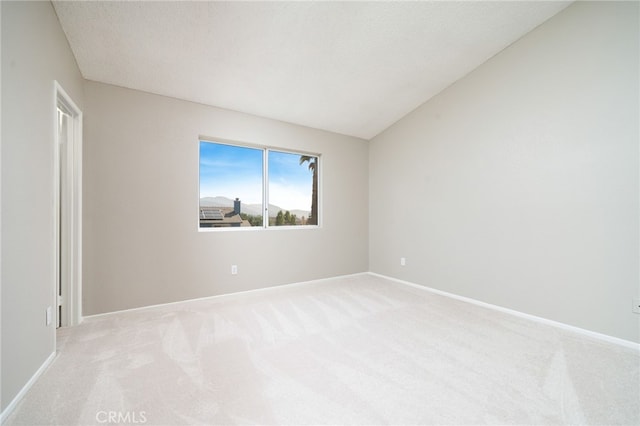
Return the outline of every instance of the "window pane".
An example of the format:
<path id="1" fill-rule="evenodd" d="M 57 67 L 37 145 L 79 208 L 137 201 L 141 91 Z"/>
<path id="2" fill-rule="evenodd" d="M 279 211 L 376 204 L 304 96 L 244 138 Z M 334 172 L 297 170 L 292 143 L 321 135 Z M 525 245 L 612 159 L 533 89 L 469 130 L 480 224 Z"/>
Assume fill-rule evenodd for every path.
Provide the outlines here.
<path id="1" fill-rule="evenodd" d="M 208 142 L 200 142 L 200 227 L 220 227 L 263 226 L 263 180 L 263 150 Z"/>
<path id="2" fill-rule="evenodd" d="M 275 151 L 269 151 L 268 161 L 269 179 L 268 183 L 269 199 L 269 225 L 281 226 L 286 225 L 317 225 L 317 205 L 318 157 Z"/>

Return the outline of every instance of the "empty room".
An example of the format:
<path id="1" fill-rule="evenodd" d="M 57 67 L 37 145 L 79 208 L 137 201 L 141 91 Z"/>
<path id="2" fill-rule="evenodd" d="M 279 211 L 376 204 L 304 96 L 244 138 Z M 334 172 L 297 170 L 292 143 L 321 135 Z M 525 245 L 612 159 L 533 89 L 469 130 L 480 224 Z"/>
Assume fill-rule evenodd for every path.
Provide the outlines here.
<path id="1" fill-rule="evenodd" d="M 640 3 L 636 1 L 298 1 L 52 1 L 1 1 L 1 274 L 0 423 L 10 425 L 192 424 L 337 425 L 507 424 L 512 425 L 640 425 Z"/>

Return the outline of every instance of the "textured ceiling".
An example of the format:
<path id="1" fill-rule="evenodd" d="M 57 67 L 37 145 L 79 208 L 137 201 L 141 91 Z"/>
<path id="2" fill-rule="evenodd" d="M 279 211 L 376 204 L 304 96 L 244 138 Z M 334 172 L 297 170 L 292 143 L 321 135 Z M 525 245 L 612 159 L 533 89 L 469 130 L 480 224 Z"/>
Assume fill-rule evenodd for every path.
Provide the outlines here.
<path id="1" fill-rule="evenodd" d="M 567 6 L 570 2 L 262 2 L 149 2 L 53 1 L 54 6 L 83 75 L 87 79 L 131 88 L 369 139 Z"/>

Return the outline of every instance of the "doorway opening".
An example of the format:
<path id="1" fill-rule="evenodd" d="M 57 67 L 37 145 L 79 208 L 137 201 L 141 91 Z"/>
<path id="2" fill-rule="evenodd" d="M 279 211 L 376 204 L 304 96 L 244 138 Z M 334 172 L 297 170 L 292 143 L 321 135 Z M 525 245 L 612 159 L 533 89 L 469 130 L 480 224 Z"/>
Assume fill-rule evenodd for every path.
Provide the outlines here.
<path id="1" fill-rule="evenodd" d="M 56 311 L 56 328 L 76 325 L 81 322 L 82 232 L 82 113 L 58 82 L 55 82 L 56 110 L 56 132 L 54 154 L 55 163 L 54 170 L 54 187 L 55 201 L 54 212 L 55 228 L 55 293 L 54 304 Z"/>

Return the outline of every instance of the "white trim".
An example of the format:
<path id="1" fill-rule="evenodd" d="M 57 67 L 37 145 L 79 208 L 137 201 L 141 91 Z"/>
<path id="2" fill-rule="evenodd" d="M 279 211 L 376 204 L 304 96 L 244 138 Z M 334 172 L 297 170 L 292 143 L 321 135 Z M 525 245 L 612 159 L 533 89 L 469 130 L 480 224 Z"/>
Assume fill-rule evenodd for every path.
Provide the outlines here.
<path id="1" fill-rule="evenodd" d="M 636 350 L 640 352 L 640 343 L 638 343 L 574 326 L 560 322 L 529 314 L 470 298 L 458 295 L 426 286 L 395 278 L 373 272 L 369 272 L 368 274 L 393 281 L 436 294 L 497 311 L 551 326 L 590 337 L 599 340 Z"/>
<path id="2" fill-rule="evenodd" d="M 331 281 L 344 278 L 368 275 L 375 276 L 443 296 L 490 309 L 511 315 L 583 335 L 599 340 L 639 351 L 640 353 L 640 343 L 635 342 L 600 333 L 537 316 L 518 311 L 440 290 L 384 275 L 372 272 L 357 273 L 325 278 L 313 280 L 280 285 L 269 287 L 224 294 L 191 299 L 122 310 L 92 315 L 84 317 L 86 319 L 108 316 L 115 314 L 151 309 L 196 301 L 220 299 L 247 294 L 265 292 Z"/>
<path id="3" fill-rule="evenodd" d="M 51 160 L 53 165 L 53 174 L 52 178 L 53 186 L 53 203 L 52 207 L 53 221 L 53 240 L 54 266 L 53 264 L 54 271 L 52 295 L 52 300 L 51 305 L 54 312 L 53 318 L 56 320 L 53 328 L 54 337 L 58 321 L 58 289 L 60 278 L 60 234 L 59 230 L 61 197 L 60 190 L 60 151 L 58 106 L 59 104 L 59 95 L 61 88 L 56 80 L 54 80 L 53 101 L 53 109 L 52 113 L 53 117 L 53 156 Z M 50 327 L 51 323 L 46 325 Z"/>
<path id="4" fill-rule="evenodd" d="M 44 372 L 50 365 L 56 357 L 56 352 L 52 352 L 49 356 L 22 388 L 13 399 L 7 406 L 0 414 L 0 424 L 3 424 L 12 413 L 18 404 L 33 385 Z"/>
<path id="5" fill-rule="evenodd" d="M 272 150 L 280 152 L 301 155 L 306 155 L 318 157 L 322 155 L 319 153 L 302 150 L 278 147 L 278 146 L 234 140 L 223 138 L 212 137 L 204 135 L 199 135 L 199 141 L 245 148 L 251 148 L 261 150 Z"/>
<path id="6" fill-rule="evenodd" d="M 262 198 L 263 202 L 262 209 L 263 222 L 262 229 L 269 229 L 270 214 L 269 207 L 269 184 L 270 180 L 269 171 L 269 148 L 264 148 L 262 158 L 263 162 L 262 185 Z"/>
<path id="7" fill-rule="evenodd" d="M 314 284 L 346 278 L 366 275 L 371 274 L 368 272 L 357 273 L 337 276 L 293 283 L 277 285 L 261 288 L 209 296 L 178 301 L 133 308 L 109 312 L 85 316 L 82 318 L 85 320 L 89 320 L 95 318 L 110 316 L 112 315 L 159 308 L 173 305 L 198 301 L 202 301 L 219 299 L 235 297 L 248 294 L 275 291 L 288 288 L 293 288 L 301 286 Z"/>
<path id="8" fill-rule="evenodd" d="M 70 215 L 66 220 L 68 224 L 68 263 L 69 283 L 63 291 L 65 303 L 65 309 L 62 320 L 63 326 L 73 326 L 82 322 L 81 302 L 82 298 L 82 151 L 83 113 L 63 88 L 58 81 L 54 80 L 54 100 L 55 104 L 54 113 L 57 121 L 57 107 L 62 109 L 71 116 L 72 132 L 73 136 L 67 149 L 67 172 L 69 188 L 69 196 L 67 202 L 67 209 Z M 54 223 L 57 224 L 59 219 L 60 197 L 60 144 L 58 138 L 58 127 L 57 123 L 54 127 L 54 213 Z M 59 242 L 60 236 L 56 225 L 54 229 L 54 247 L 56 255 L 56 281 L 58 280 L 59 256 Z M 57 294 L 55 294 L 55 304 L 57 317 Z M 58 290 L 54 284 L 54 293 Z"/>
<path id="9" fill-rule="evenodd" d="M 305 225 L 289 226 L 288 228 L 297 230 L 310 228 L 314 229 L 321 228 L 321 222 L 323 214 L 321 212 L 321 201 L 322 197 L 321 188 L 321 181 L 323 177 L 321 170 L 321 160 L 322 154 L 318 153 L 312 153 L 302 150 L 294 150 L 286 148 L 282 148 L 266 145 L 255 144 L 219 138 L 214 138 L 200 135 L 198 141 L 198 211 L 200 207 L 200 191 L 201 185 L 200 178 L 201 174 L 200 163 L 200 148 L 202 143 L 209 143 L 219 145 L 258 150 L 262 151 L 262 215 L 263 221 L 262 226 L 243 227 L 241 226 L 235 227 L 231 226 L 217 227 L 200 227 L 200 220 L 198 215 L 197 224 L 197 228 L 198 232 L 229 232 L 266 230 L 278 228 L 283 228 L 283 226 L 269 226 L 270 213 L 268 209 L 270 204 L 269 195 L 269 155 L 271 151 L 280 153 L 296 155 L 308 155 L 316 158 L 317 194 L 317 213 L 319 217 L 316 225 Z"/>

